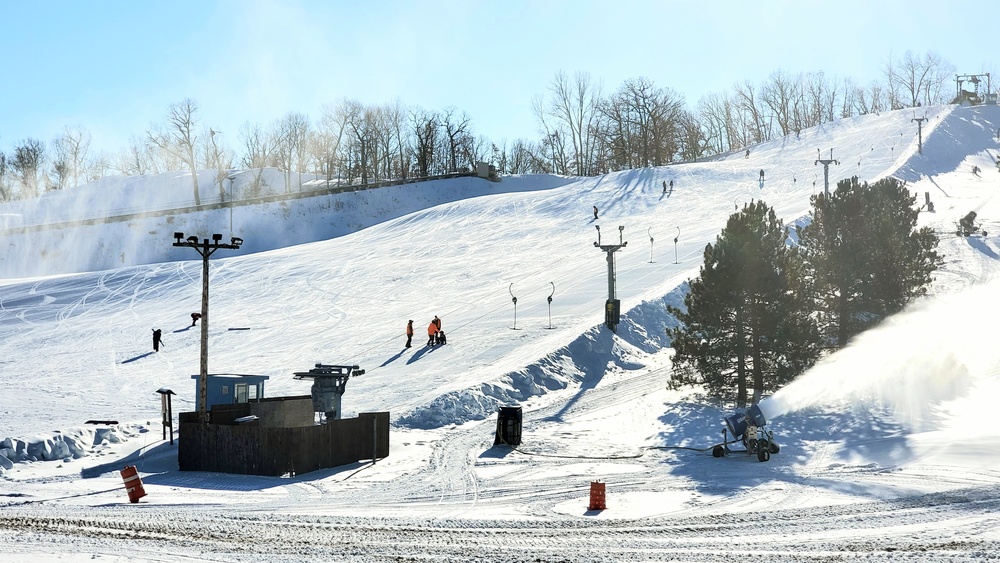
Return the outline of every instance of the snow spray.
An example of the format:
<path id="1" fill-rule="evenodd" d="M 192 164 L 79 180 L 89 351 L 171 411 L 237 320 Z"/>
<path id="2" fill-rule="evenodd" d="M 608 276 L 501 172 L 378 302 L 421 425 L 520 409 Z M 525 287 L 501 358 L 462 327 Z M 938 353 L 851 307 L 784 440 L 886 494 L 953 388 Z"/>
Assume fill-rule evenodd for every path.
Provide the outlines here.
<path id="1" fill-rule="evenodd" d="M 986 329 L 982 320 L 990 326 L 1000 311 L 1000 302 L 997 298 L 1000 283 L 967 288 L 959 293 L 921 299 L 906 310 L 885 320 L 881 325 L 859 335 L 845 347 L 825 359 L 758 405 L 768 421 L 786 413 L 824 405 L 828 406 L 851 402 L 856 405 L 873 404 L 889 408 L 897 420 L 915 430 L 928 430 L 936 409 L 948 401 L 957 400 L 979 402 L 983 413 L 990 412 L 989 402 L 1000 384 L 1000 348 L 996 345 L 994 332 Z M 964 405 L 962 411 L 968 413 L 969 405 Z"/>

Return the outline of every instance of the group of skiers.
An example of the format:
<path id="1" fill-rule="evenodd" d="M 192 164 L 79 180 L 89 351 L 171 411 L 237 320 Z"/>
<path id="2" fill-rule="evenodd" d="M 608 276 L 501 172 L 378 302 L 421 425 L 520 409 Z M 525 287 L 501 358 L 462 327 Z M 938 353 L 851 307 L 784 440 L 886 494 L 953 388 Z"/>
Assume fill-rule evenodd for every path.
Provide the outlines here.
<path id="1" fill-rule="evenodd" d="M 446 344 L 446 337 L 444 332 L 441 328 L 442 324 L 440 319 L 436 314 L 428 326 L 427 330 L 428 336 L 428 341 L 426 346 L 442 345 Z M 414 334 L 413 320 L 408 320 L 405 332 L 407 339 L 405 346 L 407 348 L 412 347 L 412 338 Z"/>

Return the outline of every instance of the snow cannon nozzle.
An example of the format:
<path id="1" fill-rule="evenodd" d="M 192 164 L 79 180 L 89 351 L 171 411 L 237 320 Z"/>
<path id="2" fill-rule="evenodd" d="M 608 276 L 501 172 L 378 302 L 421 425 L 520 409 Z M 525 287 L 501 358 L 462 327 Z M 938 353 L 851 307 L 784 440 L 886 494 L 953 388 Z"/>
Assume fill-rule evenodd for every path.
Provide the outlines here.
<path id="1" fill-rule="evenodd" d="M 744 413 L 737 413 L 725 418 L 726 425 L 733 436 L 743 436 L 747 430 L 748 424 L 759 428 L 766 425 L 766 420 L 758 405 L 754 404 Z"/>

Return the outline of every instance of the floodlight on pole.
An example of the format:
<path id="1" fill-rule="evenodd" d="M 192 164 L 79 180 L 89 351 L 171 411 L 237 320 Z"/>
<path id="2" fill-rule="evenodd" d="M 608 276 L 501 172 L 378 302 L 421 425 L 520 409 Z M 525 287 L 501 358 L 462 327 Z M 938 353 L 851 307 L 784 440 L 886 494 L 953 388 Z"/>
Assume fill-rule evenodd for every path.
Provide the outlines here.
<path id="1" fill-rule="evenodd" d="M 217 249 L 239 249 L 243 241 L 233 236 L 231 243 L 221 243 L 222 235 L 217 233 L 211 236 L 211 242 L 207 237 L 199 242 L 198 236 L 193 235 L 184 240 L 184 233 L 175 231 L 174 236 L 175 241 L 172 246 L 194 248 L 202 257 L 202 284 L 201 333 L 200 366 L 198 381 L 198 413 L 200 422 L 208 423 L 207 398 L 208 390 L 207 386 L 208 366 L 208 330 L 209 274 L 208 259 Z"/>

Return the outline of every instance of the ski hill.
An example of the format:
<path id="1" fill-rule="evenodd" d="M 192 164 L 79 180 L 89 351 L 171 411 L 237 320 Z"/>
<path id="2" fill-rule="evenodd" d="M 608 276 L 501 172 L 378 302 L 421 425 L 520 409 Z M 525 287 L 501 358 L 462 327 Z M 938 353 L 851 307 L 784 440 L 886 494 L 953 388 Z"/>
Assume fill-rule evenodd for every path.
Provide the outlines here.
<path id="1" fill-rule="evenodd" d="M 11 455 L 0 471 L 0 507 L 19 518 L 74 520 L 90 510 L 120 503 L 117 464 L 140 461 L 152 502 L 167 512 L 141 518 L 158 531 L 172 525 L 194 529 L 235 505 L 251 514 L 241 525 L 260 532 L 273 518 L 344 518 L 366 530 L 395 523 L 446 528 L 445 540 L 397 535 L 418 551 L 481 560 L 504 540 L 478 541 L 462 536 L 470 520 L 548 522 L 554 537 L 521 545 L 539 560 L 608 560 L 589 554 L 579 529 L 627 518 L 608 542 L 618 561 L 645 560 L 641 544 L 669 520 L 690 519 L 690 525 L 651 552 L 669 555 L 689 545 L 730 560 L 752 536 L 725 516 L 761 510 L 777 520 L 767 545 L 781 561 L 806 551 L 880 553 L 904 539 L 921 561 L 970 556 L 1000 546 L 1000 463 L 987 395 L 1000 387 L 1000 354 L 988 339 L 1000 259 L 999 107 L 939 106 L 841 120 L 710 160 L 587 177 L 506 176 L 501 183 L 463 178 L 176 214 L 191 199 L 191 177 L 176 175 L 107 180 L 33 202 L 6 203 L 0 214 L 20 219 L 1 241 L 9 276 L 0 281 L 0 439 Z M 697 276 L 705 246 L 714 242 L 729 216 L 750 201 L 765 200 L 788 226 L 808 220 L 809 197 L 823 190 L 823 159 L 830 159 L 830 190 L 839 179 L 897 177 L 935 210 L 920 213 L 920 223 L 936 228 L 945 260 L 925 301 L 830 358 L 774 396 L 776 437 L 784 449 L 767 464 L 690 452 L 718 442 L 722 419 L 733 407 L 706 398 L 696 389 L 670 390 L 669 305 L 681 304 L 686 280 Z M 308 395 L 310 382 L 291 377 L 317 363 L 356 364 L 367 372 L 348 381 L 344 414 L 389 410 L 392 422 L 391 455 L 349 482 L 359 466 L 282 479 L 177 472 L 176 450 L 160 440 L 158 388 L 174 390 L 174 412 L 193 410 L 201 340 L 188 315 L 201 309 L 201 258 L 188 249 L 170 247 L 174 233 L 242 237 L 241 251 L 218 251 L 211 260 L 209 373 L 267 374 L 266 396 Z M 537 456 L 497 452 L 491 441 L 498 406 L 524 408 L 524 448 Z M 608 288 L 606 255 L 594 243 L 612 244 L 628 242 L 615 256 L 622 321 L 615 336 L 602 326 Z M 82 552 L 119 556 L 125 548 L 106 524 L 122 514 L 111 507 Z M 584 484 L 607 479 L 611 512 L 587 515 Z M 206 551 L 235 558 L 239 525 L 219 524 L 222 531 Z M 270 531 L 259 549 L 273 560 L 286 560 L 280 546 L 307 540 Z M 987 236 L 956 237 L 955 223 L 974 209 Z M 424 348 L 427 326 L 435 315 L 442 319 L 448 345 Z M 23 557 L 72 553 L 31 548 L 37 531 L 7 548 Z M 89 419 L 121 421 L 111 440 L 82 424 Z M 720 549 L 710 526 L 730 525 L 734 545 Z M 405 554 L 399 546 L 358 552 L 371 560 Z M 181 557 L 193 554 L 178 536 L 166 541 Z M 413 348 L 404 348 L 404 326 L 414 320 Z M 153 328 L 163 330 L 163 349 L 151 352 Z M 870 528 L 863 533 L 835 520 L 853 518 Z M 13 518 L 0 520 L 0 529 L 28 530 Z M 955 490 L 979 505 L 941 497 Z M 92 220 L 128 211 L 128 221 Z M 205 198 L 219 188 L 203 179 Z"/>

